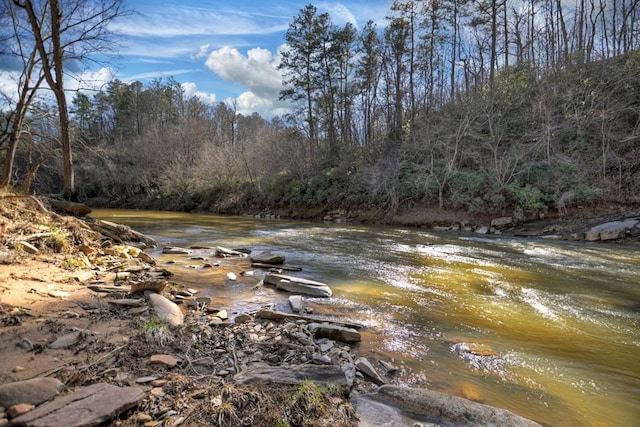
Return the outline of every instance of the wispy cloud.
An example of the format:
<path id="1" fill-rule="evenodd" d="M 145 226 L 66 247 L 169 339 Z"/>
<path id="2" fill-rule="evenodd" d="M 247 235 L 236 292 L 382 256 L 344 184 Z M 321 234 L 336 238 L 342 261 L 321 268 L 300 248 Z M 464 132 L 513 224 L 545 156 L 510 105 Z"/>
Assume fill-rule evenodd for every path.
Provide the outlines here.
<path id="1" fill-rule="evenodd" d="M 126 36 L 149 37 L 167 37 L 197 35 L 214 35 L 267 34 L 282 31 L 287 28 L 290 17 L 286 16 L 276 16 L 259 13 L 253 13 L 242 10 L 225 9 L 202 7 L 191 7 L 183 5 L 166 5 L 161 8 L 149 8 L 115 22 L 109 27 L 112 31 Z"/>
<path id="2" fill-rule="evenodd" d="M 206 44 L 200 46 L 197 53 L 190 55 L 190 58 L 193 60 L 204 58 L 208 55 L 210 46 L 210 44 Z"/>
<path id="3" fill-rule="evenodd" d="M 128 82 L 132 82 L 140 80 L 148 80 L 156 78 L 164 78 L 168 77 L 173 76 L 173 77 L 193 72 L 195 70 L 187 69 L 177 69 L 175 70 L 158 70 L 149 72 L 141 73 L 129 76 L 123 78 L 123 81 Z"/>

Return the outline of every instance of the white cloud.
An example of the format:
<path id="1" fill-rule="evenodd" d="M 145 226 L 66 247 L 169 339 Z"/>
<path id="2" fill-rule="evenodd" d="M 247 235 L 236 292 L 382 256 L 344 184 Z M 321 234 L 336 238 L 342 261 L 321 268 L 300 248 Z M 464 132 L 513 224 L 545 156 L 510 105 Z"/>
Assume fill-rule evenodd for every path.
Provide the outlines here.
<path id="1" fill-rule="evenodd" d="M 71 91 L 76 91 L 84 93 L 91 97 L 96 92 L 102 90 L 106 87 L 106 84 L 112 81 L 116 78 L 116 74 L 114 70 L 108 67 L 104 67 L 96 71 L 87 71 L 73 77 L 69 78 L 65 81 L 66 90 Z"/>
<path id="2" fill-rule="evenodd" d="M 278 58 L 274 58 L 273 54 L 266 49 L 256 48 L 249 50 L 245 56 L 236 49 L 229 47 L 224 47 L 210 53 L 205 63 L 207 67 L 226 81 L 233 82 L 245 87 L 258 96 L 267 99 L 277 99 L 282 86 L 282 77 L 280 72 L 277 68 Z"/>
<path id="3" fill-rule="evenodd" d="M 180 75 L 189 73 L 195 71 L 188 69 L 177 69 L 173 70 L 162 70 L 140 73 L 123 78 L 123 81 L 128 82 L 140 81 L 145 80 L 149 80 L 157 78 L 163 78 L 174 77 Z"/>
<path id="4" fill-rule="evenodd" d="M 228 35 L 249 34 L 266 34 L 286 30 L 290 17 L 284 16 L 271 16 L 263 14 L 246 12 L 246 10 L 218 9 L 214 7 L 193 7 L 182 5 L 170 6 L 164 4 L 161 8 L 156 5 L 151 8 L 145 9 L 136 14 L 117 20 L 110 25 L 110 30 L 123 35 L 143 37 L 170 37 L 179 36 L 224 34 Z"/>
<path id="5" fill-rule="evenodd" d="M 198 52 L 194 54 L 191 54 L 190 57 L 193 61 L 194 60 L 206 57 L 208 54 L 210 46 L 210 44 L 200 45 Z"/>
<path id="6" fill-rule="evenodd" d="M 258 96 L 250 91 L 248 91 L 243 93 L 235 99 L 238 113 L 248 116 L 256 112 L 266 119 L 270 119 L 276 116 L 290 112 L 289 104 L 280 102 L 276 99 L 269 99 Z M 227 102 L 233 102 L 233 99 L 228 99 Z"/>
<path id="7" fill-rule="evenodd" d="M 181 85 L 185 93 L 185 96 L 188 98 L 195 96 L 201 100 L 204 104 L 214 105 L 218 102 L 216 94 L 212 93 L 203 92 L 198 90 L 196 83 L 190 82 L 186 82 Z"/>
<path id="8" fill-rule="evenodd" d="M 319 9 L 325 10 L 330 15 L 333 22 L 338 25 L 343 25 L 347 23 L 350 23 L 357 27 L 358 27 L 358 22 L 355 16 L 348 7 L 341 3 L 332 3 L 324 2 L 319 4 Z"/>

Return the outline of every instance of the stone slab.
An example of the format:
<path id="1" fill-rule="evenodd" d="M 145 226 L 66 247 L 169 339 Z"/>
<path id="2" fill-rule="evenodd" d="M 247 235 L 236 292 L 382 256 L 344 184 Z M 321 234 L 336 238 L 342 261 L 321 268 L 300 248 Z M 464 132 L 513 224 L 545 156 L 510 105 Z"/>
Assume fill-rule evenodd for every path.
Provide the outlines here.
<path id="1" fill-rule="evenodd" d="M 43 404 L 32 411 L 15 418 L 11 421 L 10 426 L 33 427 L 59 426 L 72 427 L 91 427 L 100 425 L 114 418 L 120 414 L 136 406 L 144 396 L 144 391 L 134 387 L 119 387 L 104 383 L 97 383 L 58 398 L 50 402 Z"/>
<path id="2" fill-rule="evenodd" d="M 247 368 L 234 376 L 234 381 L 238 384 L 244 384 L 261 383 L 268 384 L 272 383 L 285 384 L 298 384 L 306 380 L 322 384 L 334 384 L 344 386 L 348 386 L 346 376 L 340 367 L 333 365 L 328 366 L 322 365 L 275 366 L 263 364 L 257 364 Z"/>

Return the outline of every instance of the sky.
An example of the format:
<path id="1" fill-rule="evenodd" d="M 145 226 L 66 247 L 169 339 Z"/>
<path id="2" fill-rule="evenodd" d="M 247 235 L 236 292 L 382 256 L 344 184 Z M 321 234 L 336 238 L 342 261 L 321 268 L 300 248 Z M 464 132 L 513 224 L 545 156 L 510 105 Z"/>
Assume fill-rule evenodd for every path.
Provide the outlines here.
<path id="1" fill-rule="evenodd" d="M 278 100 L 281 83 L 281 75 L 277 68 L 280 50 L 285 42 L 285 33 L 296 15 L 309 3 L 314 4 L 320 13 L 327 12 L 336 26 L 350 22 L 360 29 L 371 19 L 381 28 L 384 24 L 393 0 L 300 1 L 228 0 L 125 0 L 124 6 L 135 13 L 116 19 L 109 28 L 120 36 L 120 46 L 116 50 L 117 56 L 96 58 L 101 61 L 79 75 L 83 82 L 71 82 L 66 86 L 98 89 L 114 78 L 127 82 L 140 81 L 146 84 L 154 79 L 172 77 L 182 85 L 188 96 L 197 96 L 207 103 L 214 104 L 227 101 L 235 101 L 238 112 L 247 115 L 257 112 L 266 119 L 288 112 L 288 104 Z"/>

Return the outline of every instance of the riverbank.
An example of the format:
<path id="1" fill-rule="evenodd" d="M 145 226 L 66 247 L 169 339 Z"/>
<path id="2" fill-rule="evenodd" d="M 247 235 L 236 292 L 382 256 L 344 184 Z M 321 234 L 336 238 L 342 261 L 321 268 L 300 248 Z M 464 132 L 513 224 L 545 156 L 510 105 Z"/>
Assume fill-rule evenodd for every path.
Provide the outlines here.
<path id="1" fill-rule="evenodd" d="M 459 230 L 474 231 L 481 234 L 496 234 L 512 236 L 574 241 L 601 241 L 611 243 L 625 243 L 640 244 L 640 207 L 636 204 L 605 203 L 594 206 L 586 206 L 574 207 L 560 213 L 552 212 L 524 220 L 518 219 L 509 213 L 499 214 L 471 214 L 465 211 L 455 210 L 444 210 L 416 205 L 410 208 L 404 209 L 393 215 L 387 215 L 378 210 L 333 210 L 329 211 L 318 209 L 293 212 L 276 210 L 258 213 L 236 212 L 240 214 L 265 218 L 282 218 L 332 222 L 345 222 L 367 224 L 375 224 L 455 231 Z M 604 224 L 624 221 L 629 219 L 638 219 L 639 223 L 633 223 L 631 227 L 622 226 L 619 233 L 602 239 L 589 231 Z"/>
<path id="2" fill-rule="evenodd" d="M 149 343 L 146 342 L 146 334 L 139 333 L 143 330 L 153 330 L 156 328 L 149 328 L 154 324 L 140 323 L 134 323 L 128 327 L 128 333 L 134 332 L 132 336 L 136 338 L 133 339 L 140 341 L 141 345 L 144 344 L 144 348 L 148 350 L 147 347 L 149 347 Z M 128 308 L 125 309 L 121 308 L 111 307 L 111 303 L 110 305 L 105 304 L 103 312 L 110 315 L 115 316 L 123 315 L 128 316 L 124 313 L 130 313 L 131 310 L 142 310 L 146 308 L 143 306 Z M 187 343 L 192 341 L 190 337 L 193 336 L 193 329 L 190 334 L 185 336 L 187 336 L 190 338 L 190 340 L 187 342 L 183 342 L 183 344 L 187 344 L 186 346 L 176 344 L 176 342 L 168 342 L 168 346 L 173 351 L 177 351 L 178 354 L 182 354 L 190 348 L 193 349 L 197 349 L 197 345 L 189 344 Z M 148 370 L 156 369 L 158 368 L 148 366 L 148 359 L 140 358 L 140 354 L 136 353 L 137 359 L 130 359 L 133 360 L 137 360 L 139 363 L 127 363 L 126 366 L 132 365 L 140 369 L 140 368 Z M 174 374 L 179 373 L 183 373 L 186 367 L 181 363 L 185 361 L 183 359 L 179 364 L 171 369 Z M 225 354 L 230 355 L 232 360 L 245 352 L 240 348 L 236 348 L 236 354 L 237 355 L 233 356 L 233 352 L 229 353 L 228 349 L 219 349 L 222 350 L 227 350 L 221 354 L 227 353 Z M 100 300 L 104 303 L 105 301 L 109 301 L 114 298 L 113 296 L 107 297 L 106 296 L 94 295 L 93 297 L 94 301 L 96 299 Z M 100 373 L 106 371 L 111 371 L 112 374 L 115 374 L 116 381 L 123 381 L 118 371 L 113 371 L 110 369 L 105 369 L 104 371 L 102 370 L 99 371 Z M 227 322 L 229 321 L 223 323 L 229 325 L 229 326 L 220 329 L 228 331 L 235 329 L 234 322 Z M 197 387 L 199 383 L 201 385 L 206 383 L 206 378 L 200 376 L 199 381 L 194 384 L 190 386 Z M 70 352 L 77 358 L 79 357 L 84 358 L 85 356 L 85 352 L 81 351 L 78 354 L 74 353 L 75 349 L 74 346 L 74 351 Z M 156 398 L 157 401 L 167 401 L 172 398 L 169 396 L 164 396 L 160 399 Z M 45 295 L 42 295 L 42 289 L 34 288 L 38 291 L 38 296 L 45 297 Z M 82 326 L 78 326 L 86 330 L 92 330 L 91 326 L 84 326 L 80 325 Z M 97 338 L 88 338 L 90 339 L 94 339 L 98 341 L 105 335 L 96 335 Z M 26 222 L 37 224 L 37 219 L 33 218 L 32 220 Z M 102 262 L 106 263 L 108 261 L 110 262 L 114 260 L 107 257 Z M 235 335 L 238 336 L 244 334 L 241 329 L 238 333 L 234 332 Z M 190 357 L 186 359 L 192 364 L 194 359 Z M 155 334 L 157 338 L 162 338 L 163 335 L 159 334 Z M 269 324 L 267 322 L 263 325 L 261 320 L 257 321 L 263 326 Z M 99 241 L 105 242 L 108 240 L 103 237 Z M 57 320 L 57 316 L 55 319 L 50 315 L 51 317 L 46 320 Z M 48 342 L 49 342 L 54 338 L 50 334 Z M 198 328 L 200 327 L 197 324 L 189 326 Z M 83 311 L 81 311 L 76 308 L 75 310 L 80 311 L 81 314 L 87 314 Z M 193 318 L 189 317 L 188 315 L 186 319 L 189 319 L 189 324 L 191 324 L 190 320 Z M 54 298 L 51 296 L 49 296 L 47 291 L 46 298 Z M 212 402 L 204 398 L 205 402 L 210 403 Z M 214 348 L 209 348 L 207 351 L 211 352 Z M 158 411 L 152 412 L 154 413 L 150 415 L 155 415 L 156 412 L 160 412 L 159 408 Z M 107 281 L 112 284 L 114 283 L 111 279 Z M 146 314 L 144 315 L 139 314 L 138 317 L 146 316 Z M 197 404 L 197 398 L 192 400 Z M 108 323 L 107 317 L 103 322 Z M 196 336 L 203 336 L 199 332 Z M 161 354 L 164 352 L 158 351 L 157 354 Z M 169 389 L 174 386 L 167 386 L 168 390 Z M 229 313 L 232 315 L 229 317 L 233 317 L 234 313 Z M 45 351 L 51 351 L 48 347 Z M 178 389 L 183 391 L 185 390 L 179 387 Z M 32 230 L 30 235 L 35 234 Z M 198 261 L 187 261 L 193 263 Z M 274 328 L 278 330 L 277 324 Z M 94 277 L 94 280 L 97 280 L 99 278 Z M 293 395 L 293 392 L 290 392 L 289 395 Z M 375 366 L 379 367 L 377 363 L 375 363 Z M 219 339 L 214 336 L 212 336 L 215 339 Z M 69 221 L 74 222 L 71 218 Z M 126 377 L 131 380 L 130 376 Z M 151 392 L 152 388 L 150 388 L 149 393 Z M 101 248 L 104 244 L 100 244 Z M 81 369 L 84 365 L 80 365 Z M 191 368 L 187 365 L 187 369 Z M 219 341 L 220 341 L 224 338 L 220 338 Z M 84 345 L 84 340 L 81 344 Z M 254 323 L 252 327 L 256 326 Z M 119 367 L 117 365 L 114 369 Z M 205 388 L 209 387 L 207 384 Z M 228 327 L 232 325 L 232 328 Z M 197 332 L 200 329 L 196 329 Z M 210 334 L 207 331 L 206 334 Z M 285 336 L 282 333 L 281 336 Z M 208 338 L 206 341 L 210 341 Z M 109 347 L 106 344 L 105 347 Z M 133 345 L 131 348 L 135 348 Z M 97 378 L 103 378 L 102 376 Z M 277 350 L 275 353 L 278 354 Z M 121 285 L 124 283 L 120 283 Z M 102 307 L 98 307 L 98 309 L 100 308 Z M 90 337 L 94 337 L 93 335 Z M 165 379 L 163 378 L 161 381 Z M 86 316 L 91 317 L 92 316 Z M 271 352 L 268 353 L 271 354 Z M 36 207 L 31 207 L 34 208 Z M 67 334 L 62 334 L 65 335 Z M 211 335 L 206 335 L 209 336 Z M 151 376 L 153 375 L 148 375 Z M 158 392 L 160 391 L 155 391 Z M 199 395 L 201 394 L 196 394 Z M 217 396 L 212 396 L 215 397 Z M 171 409 L 174 410 L 176 409 Z M 155 420 L 158 421 L 160 420 Z"/>
<path id="3" fill-rule="evenodd" d="M 91 228 L 82 220 L 48 211 L 36 198 L 7 196 L 0 199 L 2 238 L 0 246 L 0 384 L 0 425 L 7 424 L 7 417 L 33 408 L 12 405 L 17 392 L 2 390 L 3 386 L 29 380 L 24 403 L 35 405 L 60 395 L 87 390 L 89 386 L 115 387 L 98 391 L 98 406 L 115 404 L 106 414 L 96 414 L 112 425 L 254 425 L 295 424 L 349 426 L 357 425 L 355 413 L 343 386 L 317 386 L 312 383 L 284 384 L 276 383 L 256 389 L 253 385 L 240 385 L 226 380 L 251 358 L 256 360 L 255 341 L 259 341 L 265 360 L 276 337 L 295 332 L 300 323 L 249 318 L 245 323 L 224 323 L 220 317 L 203 316 L 202 310 L 187 310 L 184 323 L 173 327 L 158 319 L 142 296 L 131 292 L 131 280 L 138 283 L 156 283 L 166 272 L 155 268 L 153 260 L 147 258 L 129 242 L 110 243 L 116 236 L 109 238 Z M 169 283 L 165 294 L 178 293 L 180 286 Z M 304 349 L 287 354 L 292 359 L 309 351 Z M 129 401 L 126 394 L 135 389 L 135 400 Z M 41 398 L 50 390 L 53 381 L 53 393 Z"/>

